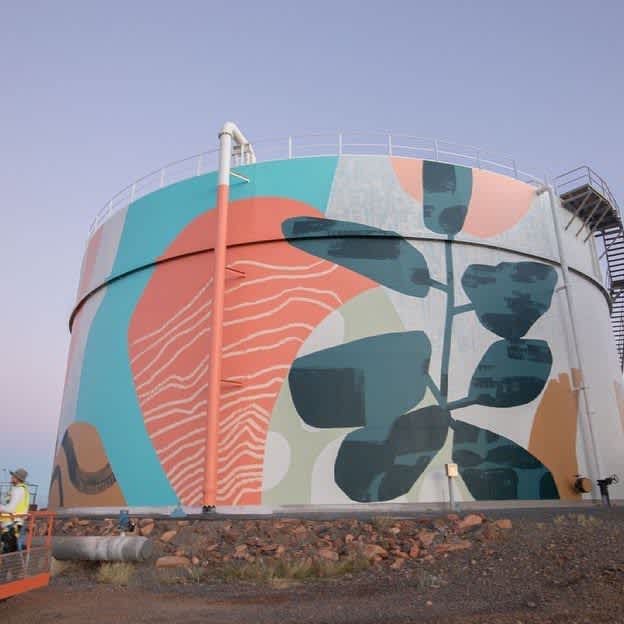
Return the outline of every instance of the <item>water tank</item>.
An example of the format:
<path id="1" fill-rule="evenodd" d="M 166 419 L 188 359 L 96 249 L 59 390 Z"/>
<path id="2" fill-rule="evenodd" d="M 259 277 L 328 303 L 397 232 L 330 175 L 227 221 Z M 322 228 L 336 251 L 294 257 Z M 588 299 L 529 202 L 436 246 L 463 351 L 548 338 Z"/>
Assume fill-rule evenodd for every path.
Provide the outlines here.
<path id="1" fill-rule="evenodd" d="M 352 505 L 358 503 L 443 503 L 449 496 L 445 464 L 456 463 L 455 498 L 460 501 L 580 499 L 573 485 L 578 474 L 595 479 L 623 470 L 624 392 L 609 319 L 609 304 L 593 239 L 578 234 L 575 219 L 541 183 L 509 166 L 427 146 L 400 151 L 389 136 L 387 149 L 315 149 L 336 154 L 294 157 L 290 140 L 282 158 L 233 167 L 230 191 L 216 463 L 216 506 Z M 111 201 L 89 235 L 71 326 L 71 343 L 50 494 L 50 505 L 63 508 L 165 507 L 179 503 L 198 510 L 205 502 L 209 349 L 211 331 L 217 174 L 209 169 L 210 154 L 186 160 L 135 183 Z"/>

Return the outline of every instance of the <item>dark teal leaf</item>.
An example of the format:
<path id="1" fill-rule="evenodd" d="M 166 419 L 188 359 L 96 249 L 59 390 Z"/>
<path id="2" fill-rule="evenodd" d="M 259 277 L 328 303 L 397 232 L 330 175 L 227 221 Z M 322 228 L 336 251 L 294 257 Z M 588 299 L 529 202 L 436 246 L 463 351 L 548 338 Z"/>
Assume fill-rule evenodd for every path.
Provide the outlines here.
<path id="1" fill-rule="evenodd" d="M 424 222 L 427 228 L 440 234 L 453 235 L 459 232 L 464 224 L 472 191 L 472 171 L 468 168 L 444 163 L 429 161 L 423 161 L 423 182 L 424 198 L 423 202 L 424 216 Z"/>
<path id="2" fill-rule="evenodd" d="M 464 482 L 476 500 L 514 500 L 559 499 L 558 491 L 551 473 L 539 460 L 513 441 L 492 432 L 461 421 L 454 421 L 451 426 L 454 430 L 453 449 L 453 461 L 458 464 L 458 468 Z"/>
<path id="3" fill-rule="evenodd" d="M 289 374 L 289 385 L 294 404 L 301 418 L 309 425 L 321 428 L 372 426 L 390 426 L 394 420 L 419 402 L 424 395 L 431 354 L 431 345 L 425 333 L 420 331 L 382 334 L 357 340 L 313 353 L 296 359 Z"/>
<path id="4" fill-rule="evenodd" d="M 408 492 L 443 445 L 447 437 L 450 420 L 450 413 L 437 406 L 428 406 L 400 416 L 390 426 L 366 427 L 348 434 L 340 447 L 335 466 L 335 480 L 339 487 L 353 500 L 361 502 L 382 501 L 391 500 Z"/>
<path id="5" fill-rule="evenodd" d="M 384 286 L 413 297 L 425 297 L 428 293 L 431 281 L 426 260 L 422 254 L 397 233 L 351 222 L 311 217 L 293 217 L 282 222 L 282 231 L 289 244 L 310 254 L 328 260 L 365 276 Z"/>
<path id="6" fill-rule="evenodd" d="M 471 380 L 468 398 L 475 403 L 494 407 L 511 407 L 525 404 L 536 398 L 541 392 L 550 374 L 552 363 L 552 355 L 547 342 L 540 340 L 521 339 L 512 341 L 504 340 L 494 342 L 483 356 Z"/>
<path id="7" fill-rule="evenodd" d="M 552 267 L 544 263 L 532 262 L 504 263 L 493 266 L 475 264 L 468 266 L 462 277 L 462 286 L 473 304 L 481 324 L 494 333 L 505 338 L 514 339 L 524 336 L 537 319 L 549 309 L 557 279 L 557 273 Z"/>

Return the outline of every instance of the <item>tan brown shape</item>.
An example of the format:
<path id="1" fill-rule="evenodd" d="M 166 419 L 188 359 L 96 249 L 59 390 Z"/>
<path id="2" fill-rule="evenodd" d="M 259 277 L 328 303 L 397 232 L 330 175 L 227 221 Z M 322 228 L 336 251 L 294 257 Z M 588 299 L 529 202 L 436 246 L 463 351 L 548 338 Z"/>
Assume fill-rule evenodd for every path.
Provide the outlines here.
<path id="1" fill-rule="evenodd" d="M 54 509 L 61 507 L 121 507 L 127 504 L 108 461 L 107 455 L 98 432 L 94 426 L 84 422 L 74 422 L 67 428 L 55 459 L 48 504 L 49 508 Z"/>
<path id="2" fill-rule="evenodd" d="M 581 495 L 573 489 L 575 477 L 578 473 L 578 464 L 576 452 L 578 406 L 578 393 L 572 389 L 569 375 L 564 373 L 549 381 L 536 412 L 530 437 L 528 450 L 550 470 L 558 490 L 560 499 L 567 500 L 580 499 Z M 575 387 L 580 386 L 581 374 L 577 369 L 572 369 Z"/>

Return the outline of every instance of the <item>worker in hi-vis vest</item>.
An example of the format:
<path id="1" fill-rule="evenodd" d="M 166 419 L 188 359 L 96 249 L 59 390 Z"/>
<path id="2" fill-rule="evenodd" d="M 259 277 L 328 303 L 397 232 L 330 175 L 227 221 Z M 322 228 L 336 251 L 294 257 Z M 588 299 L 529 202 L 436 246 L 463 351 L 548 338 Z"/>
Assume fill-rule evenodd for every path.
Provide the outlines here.
<path id="1" fill-rule="evenodd" d="M 14 471 L 10 471 L 11 479 L 11 488 L 7 495 L 5 504 L 0 505 L 0 537 L 3 553 L 16 551 L 20 529 L 24 523 L 24 515 L 28 513 L 30 500 L 30 495 L 26 481 L 28 474 L 26 470 L 21 467 Z"/>

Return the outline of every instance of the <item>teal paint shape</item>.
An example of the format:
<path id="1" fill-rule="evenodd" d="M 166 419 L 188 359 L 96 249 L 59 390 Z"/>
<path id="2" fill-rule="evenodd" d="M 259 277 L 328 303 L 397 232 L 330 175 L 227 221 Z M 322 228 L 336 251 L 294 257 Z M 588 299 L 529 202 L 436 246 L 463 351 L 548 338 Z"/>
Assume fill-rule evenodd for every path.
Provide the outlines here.
<path id="1" fill-rule="evenodd" d="M 340 447 L 335 464 L 335 480 L 339 487 L 352 499 L 361 502 L 374 502 L 391 500 L 407 493 L 429 465 L 446 440 L 450 421 L 450 413 L 438 406 L 429 406 L 402 415 L 392 420 L 389 427 L 368 427 L 349 433 Z"/>
<path id="2" fill-rule="evenodd" d="M 154 270 L 150 265 L 165 252 L 185 227 L 202 214 L 215 207 L 217 177 L 215 172 L 183 181 L 141 198 L 128 207 L 123 231 L 109 279 L 145 267 L 109 284 L 105 296 L 91 325 L 84 356 L 76 410 L 76 420 L 90 423 L 98 429 L 109 460 L 128 505 L 175 505 L 178 500 L 161 466 L 145 427 L 136 395 L 129 359 L 127 340 L 128 327 L 135 308 Z M 257 196 L 280 196 L 305 202 L 322 212 L 326 210 L 337 161 L 334 157 L 262 163 L 236 169 L 252 179 L 248 185 L 232 178 L 230 201 Z"/>
<path id="3" fill-rule="evenodd" d="M 119 243 L 118 252 L 109 277 L 114 277 L 135 269 L 152 264 L 157 258 L 161 256 L 183 230 L 187 226 L 196 218 L 215 207 L 217 177 L 215 172 L 186 180 L 150 194 L 132 203 L 128 208 L 123 232 Z"/>
<path id="4" fill-rule="evenodd" d="M 437 233 L 452 236 L 458 233 L 463 227 L 472 193 L 472 170 L 468 168 L 449 164 L 424 160 L 423 165 L 423 212 L 425 227 Z"/>
<path id="5" fill-rule="evenodd" d="M 511 440 L 505 437 L 462 421 L 453 421 L 454 436 L 452 457 L 468 489 L 476 500 L 518 500 L 558 499 L 559 495 L 552 474 L 541 462 L 526 450 Z"/>
<path id="6" fill-rule="evenodd" d="M 407 295 L 421 298 L 427 295 L 432 282 L 424 256 L 397 233 L 352 222 L 310 217 L 294 217 L 283 221 L 282 231 L 291 245 L 312 255 L 328 260 L 367 277 L 382 285 Z"/>
<path id="7" fill-rule="evenodd" d="M 554 268 L 544 263 L 532 262 L 521 262 L 513 263 L 503 262 L 495 266 L 475 264 L 468 266 L 461 279 L 463 288 L 473 304 L 477 315 L 482 325 L 503 338 L 516 339 L 525 335 L 531 327 L 550 307 L 555 286 L 557 282 L 557 274 Z"/>
<path id="8" fill-rule="evenodd" d="M 361 339 L 319 351 L 299 358 L 293 363 L 288 377 L 292 398 L 297 411 L 306 424 L 320 428 L 349 427 L 364 426 L 359 435 L 369 435 L 369 427 L 389 427 L 399 416 L 421 401 L 426 389 L 431 351 L 431 344 L 425 333 L 420 331 L 381 334 Z"/>
<path id="9" fill-rule="evenodd" d="M 253 196 L 258 197 L 281 197 L 303 202 L 323 213 L 326 212 L 336 169 L 339 157 L 317 157 L 265 162 L 247 166 L 233 168 L 236 172 L 248 177 L 251 181 L 247 183 L 232 178 L 230 192 L 231 200 L 242 199 Z"/>
<path id="10" fill-rule="evenodd" d="M 216 204 L 217 174 L 213 173 L 188 179 L 150 194 L 134 202 L 129 206 L 117 254 L 110 277 L 150 264 L 160 257 L 187 225 L 202 214 L 214 208 Z M 235 177 L 231 178 L 230 201 L 259 197 L 283 197 L 303 202 L 322 212 L 326 211 L 337 163 L 337 157 L 320 157 L 269 162 L 233 168 L 251 180 L 247 183 Z"/>
<path id="11" fill-rule="evenodd" d="M 472 377 L 468 397 L 472 403 L 493 407 L 511 407 L 525 404 L 536 398 L 541 392 L 549 377 L 552 365 L 552 355 L 547 342 L 542 340 L 520 339 L 522 340 L 501 340 L 493 343 L 483 356 Z"/>
<path id="12" fill-rule="evenodd" d="M 92 324 L 84 359 L 75 420 L 88 422 L 97 428 L 113 471 L 129 506 L 155 505 L 174 505 L 178 500 L 163 470 L 144 425 L 134 386 L 129 360 L 127 341 L 127 329 L 136 305 L 154 270 L 150 269 L 132 274 L 119 281 L 109 285 L 106 295 Z"/>

